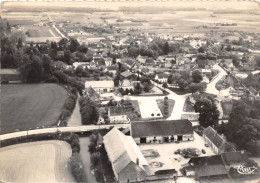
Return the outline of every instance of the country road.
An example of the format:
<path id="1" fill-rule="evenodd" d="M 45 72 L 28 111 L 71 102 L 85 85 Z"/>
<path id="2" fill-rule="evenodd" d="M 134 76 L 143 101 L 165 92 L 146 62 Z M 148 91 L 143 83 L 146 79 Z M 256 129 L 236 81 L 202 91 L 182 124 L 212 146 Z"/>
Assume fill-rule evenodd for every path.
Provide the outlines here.
<path id="1" fill-rule="evenodd" d="M 43 134 L 50 134 L 48 133 L 54 134 L 58 132 L 83 132 L 96 130 L 103 129 L 109 129 L 114 127 L 119 128 L 123 128 L 130 127 L 130 124 L 116 124 L 114 125 L 89 125 L 83 126 L 65 127 L 59 127 L 49 128 L 39 129 L 24 131 L 17 132 L 0 135 L 0 141 L 10 139 L 19 137 L 23 137 L 32 135 Z"/>
<path id="2" fill-rule="evenodd" d="M 218 81 L 222 78 L 227 75 L 227 72 L 223 69 L 217 64 L 216 63 L 213 67 L 213 69 L 215 69 L 219 71 L 219 72 L 215 78 L 213 78 L 213 80 L 208 84 L 206 89 L 205 92 L 208 93 L 216 95 L 220 94 L 218 93 L 220 92 L 216 89 L 216 85 Z"/>

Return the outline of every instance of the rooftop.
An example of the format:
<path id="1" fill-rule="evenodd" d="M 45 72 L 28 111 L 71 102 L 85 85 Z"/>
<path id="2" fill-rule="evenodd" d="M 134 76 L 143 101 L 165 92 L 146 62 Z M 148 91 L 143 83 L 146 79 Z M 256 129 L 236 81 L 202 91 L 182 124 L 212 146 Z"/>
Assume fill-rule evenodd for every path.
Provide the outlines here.
<path id="1" fill-rule="evenodd" d="M 206 137 L 217 147 L 221 150 L 225 152 L 229 152 L 236 151 L 234 147 L 223 138 L 225 137 L 223 137 L 216 132 L 213 128 L 209 126 L 209 127 L 206 128 L 203 132 Z"/>
<path id="2" fill-rule="evenodd" d="M 181 134 L 193 134 L 193 131 L 192 124 L 189 120 L 185 119 L 181 120 L 173 120 L 161 121 L 141 122 L 132 122 L 131 125 L 131 134 L 133 138 L 145 137 L 152 136 L 167 136 Z"/>
<path id="3" fill-rule="evenodd" d="M 133 73 L 129 71 L 125 71 L 121 73 L 122 76 L 126 78 L 132 75 L 133 75 Z"/>
<path id="4" fill-rule="evenodd" d="M 195 168 L 195 171 L 198 177 L 203 177 L 217 175 L 223 175 L 228 174 L 226 169 L 224 165 L 222 160 L 221 155 L 214 155 L 212 156 L 208 156 L 191 158 L 189 162 L 189 163 L 193 163 Z"/>
<path id="5" fill-rule="evenodd" d="M 130 162 L 132 162 L 136 163 L 137 159 L 139 159 L 139 164 L 140 170 L 136 169 L 136 171 L 140 171 L 145 170 L 143 166 L 147 166 L 148 164 L 134 141 L 131 136 L 126 136 L 116 128 L 114 128 L 104 136 L 104 143 L 107 154 L 111 163 L 114 168 L 114 172 L 115 170 L 118 175 Z"/>
<path id="6" fill-rule="evenodd" d="M 111 80 L 105 80 L 101 81 L 86 81 L 85 84 L 85 88 L 90 88 L 88 87 L 97 88 L 102 88 L 100 87 L 105 88 L 113 88 L 114 86 L 114 82 Z"/>

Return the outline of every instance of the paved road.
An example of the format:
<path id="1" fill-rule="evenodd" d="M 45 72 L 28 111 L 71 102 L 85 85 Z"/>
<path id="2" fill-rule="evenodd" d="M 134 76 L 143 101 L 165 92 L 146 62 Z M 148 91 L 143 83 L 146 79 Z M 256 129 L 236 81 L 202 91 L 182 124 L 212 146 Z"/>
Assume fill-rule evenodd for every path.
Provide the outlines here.
<path id="1" fill-rule="evenodd" d="M 96 130 L 101 129 L 109 129 L 113 127 L 119 128 L 123 128 L 130 127 L 130 124 L 116 124 L 114 125 L 87 125 L 83 126 L 67 127 L 62 127 L 48 128 L 32 130 L 24 131 L 17 132 L 0 135 L 0 141 L 3 140 L 15 138 L 20 137 L 22 137 L 39 134 L 53 134 L 58 132 L 56 131 L 63 132 L 83 132 Z"/>
<path id="2" fill-rule="evenodd" d="M 186 100 L 189 95 L 190 97 L 191 93 L 190 93 L 183 95 L 178 95 L 174 92 L 169 89 L 165 88 L 162 87 L 162 85 L 157 83 L 153 81 L 151 81 L 152 83 L 153 84 L 163 90 L 164 90 L 170 94 L 166 96 L 169 97 L 167 98 L 174 100 L 175 102 L 175 104 L 172 112 L 169 118 L 166 119 L 169 120 L 181 119 L 181 116 L 183 112 L 183 108 Z"/>
<path id="3" fill-rule="evenodd" d="M 88 151 L 88 146 L 90 143 L 89 137 L 83 137 L 79 139 L 80 143 L 80 156 L 83 163 L 84 168 L 87 178 L 87 182 L 90 183 L 95 183 L 97 182 L 95 176 L 91 174 L 91 168 L 90 157 L 90 153 Z"/>
<path id="4" fill-rule="evenodd" d="M 215 69 L 219 71 L 219 72 L 215 78 L 213 78 L 213 79 L 207 86 L 206 91 L 205 89 L 206 93 L 215 94 L 213 95 L 218 95 L 219 93 L 219 92 L 216 88 L 216 83 L 222 78 L 227 75 L 227 72 L 223 69 L 217 64 L 216 63 L 213 67 L 213 69 Z"/>

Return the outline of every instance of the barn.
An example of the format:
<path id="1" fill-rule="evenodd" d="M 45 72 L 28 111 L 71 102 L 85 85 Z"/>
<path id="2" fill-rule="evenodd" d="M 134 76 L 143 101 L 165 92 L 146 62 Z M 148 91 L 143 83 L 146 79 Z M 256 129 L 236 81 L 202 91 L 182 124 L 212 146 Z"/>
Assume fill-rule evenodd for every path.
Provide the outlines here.
<path id="1" fill-rule="evenodd" d="M 181 141 L 187 141 L 194 140 L 192 124 L 189 120 L 185 119 L 181 119 L 183 120 L 169 120 L 159 121 L 161 120 L 155 121 L 133 122 L 131 124 L 131 135 L 134 139 L 137 144 L 144 143 L 159 143 Z"/>

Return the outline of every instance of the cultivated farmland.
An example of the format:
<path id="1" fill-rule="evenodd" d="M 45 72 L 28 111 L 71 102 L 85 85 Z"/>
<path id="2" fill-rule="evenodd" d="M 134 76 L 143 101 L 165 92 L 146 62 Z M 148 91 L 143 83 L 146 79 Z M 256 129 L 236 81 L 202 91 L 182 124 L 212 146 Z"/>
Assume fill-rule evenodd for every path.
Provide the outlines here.
<path id="1" fill-rule="evenodd" d="M 75 182 L 69 170 L 68 161 L 72 153 L 71 147 L 68 143 L 61 141 L 42 141 L 40 142 L 35 142 L 16 145 L 5 147 L 0 149 L 0 182 L 25 182 L 29 183 L 62 182 Z"/>
<path id="2" fill-rule="evenodd" d="M 66 90 L 60 86 L 56 84 L 9 84 L 7 85 L 2 85 L 1 88 L 1 133 L 7 133 L 17 131 L 17 129 L 22 130 L 32 129 L 55 125 L 57 121 L 60 114 L 60 110 L 67 96 Z"/>

